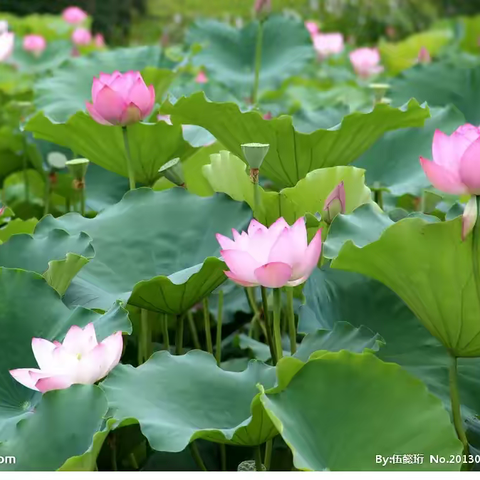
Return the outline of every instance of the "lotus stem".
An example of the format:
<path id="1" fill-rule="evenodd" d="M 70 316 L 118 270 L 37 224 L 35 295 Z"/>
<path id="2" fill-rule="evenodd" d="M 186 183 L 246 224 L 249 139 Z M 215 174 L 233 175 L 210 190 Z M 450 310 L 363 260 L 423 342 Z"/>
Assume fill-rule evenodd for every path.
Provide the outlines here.
<path id="1" fill-rule="evenodd" d="M 216 349 L 215 353 L 216 355 L 217 365 L 220 366 L 221 362 L 221 353 L 222 331 L 223 309 L 223 292 L 221 289 L 219 293 L 218 304 L 217 322 L 216 339 Z"/>
<path id="2" fill-rule="evenodd" d="M 461 407 L 458 386 L 458 370 L 457 357 L 451 355 L 451 363 L 449 373 L 450 396 L 453 420 L 456 432 L 459 439 L 462 443 L 464 447 L 464 454 L 468 454 L 469 446 L 465 431 L 461 414 Z"/>
<path id="3" fill-rule="evenodd" d="M 272 452 L 273 444 L 273 440 L 271 439 L 266 442 L 265 449 L 264 464 L 267 471 L 270 470 Z"/>
<path id="4" fill-rule="evenodd" d="M 295 317 L 293 303 L 293 287 L 286 287 L 287 305 L 287 312 L 288 326 L 290 341 L 290 346 L 291 354 L 294 355 L 296 351 L 296 340 L 297 334 L 296 330 Z"/>
<path id="5" fill-rule="evenodd" d="M 190 443 L 190 449 L 192 456 L 200 470 L 204 471 L 208 471 L 203 461 L 196 444 L 194 440 L 193 442 Z"/>
<path id="6" fill-rule="evenodd" d="M 201 350 L 201 345 L 198 337 L 198 333 L 196 327 L 192 312 L 190 309 L 187 313 L 187 317 L 189 326 L 189 328 L 192 338 L 193 344 L 195 349 L 197 349 Z"/>
<path id="7" fill-rule="evenodd" d="M 22 163 L 23 175 L 24 179 L 25 195 L 25 202 L 29 204 L 29 187 L 28 166 L 27 145 L 27 141 L 25 137 L 25 135 L 23 135 L 23 144 Z"/>
<path id="8" fill-rule="evenodd" d="M 126 160 L 129 180 L 129 184 L 130 190 L 136 189 L 135 179 L 135 175 L 133 166 L 132 162 L 130 146 L 128 136 L 127 126 L 123 126 L 122 129 L 124 143 L 126 156 Z"/>
<path id="9" fill-rule="evenodd" d="M 252 103 L 256 106 L 258 99 L 258 95 L 260 75 L 261 66 L 262 58 L 263 30 L 263 24 L 261 20 L 258 25 L 256 46 L 255 55 L 255 67 L 254 82 L 252 94 Z"/>
<path id="10" fill-rule="evenodd" d="M 222 443 L 220 444 L 219 445 L 220 449 L 221 463 L 221 469 L 222 471 L 226 471 L 227 470 L 226 453 L 226 445 Z"/>
<path id="11" fill-rule="evenodd" d="M 164 349 L 168 351 L 170 350 L 169 334 L 169 330 L 168 327 L 169 323 L 168 314 L 164 314 L 163 317 L 162 327 L 163 329 L 163 335 Z"/>
<path id="12" fill-rule="evenodd" d="M 151 352 L 151 334 L 149 321 L 148 314 L 148 310 L 141 308 L 140 318 L 139 344 L 138 353 L 138 361 L 139 365 L 147 361 L 150 356 Z"/>
<path id="13" fill-rule="evenodd" d="M 50 197 L 51 185 L 49 176 L 47 175 L 45 179 L 45 183 L 44 202 L 44 216 L 48 214 L 49 213 L 50 201 Z"/>
<path id="14" fill-rule="evenodd" d="M 277 361 L 277 357 L 274 346 L 272 329 L 269 312 L 268 305 L 268 294 L 266 288 L 262 286 L 261 289 L 262 298 L 264 315 L 266 327 L 266 332 L 267 342 L 269 346 L 273 365 L 276 365 Z"/>
<path id="15" fill-rule="evenodd" d="M 274 339 L 277 362 L 283 357 L 283 349 L 281 339 L 281 314 L 282 306 L 281 293 L 281 289 L 276 288 L 273 289 L 274 303 L 273 307 L 274 312 L 273 321 L 273 335 Z"/>
<path id="16" fill-rule="evenodd" d="M 205 330 L 206 340 L 207 351 L 211 354 L 213 355 L 213 349 L 211 331 L 210 319 L 210 315 L 208 301 L 208 297 L 205 297 L 203 300 L 204 325 Z"/>
<path id="17" fill-rule="evenodd" d="M 261 449 L 259 445 L 255 447 L 255 467 L 256 471 L 263 471 L 263 467 Z"/>
<path id="18" fill-rule="evenodd" d="M 80 212 L 82 216 L 85 216 L 86 204 L 86 202 L 85 187 L 84 187 L 80 189 L 80 196 L 81 212 Z"/>
<path id="19" fill-rule="evenodd" d="M 184 325 L 184 320 L 185 314 L 182 314 L 177 317 L 176 329 L 175 348 L 175 354 L 177 355 L 181 355 L 182 353 L 183 347 Z"/>

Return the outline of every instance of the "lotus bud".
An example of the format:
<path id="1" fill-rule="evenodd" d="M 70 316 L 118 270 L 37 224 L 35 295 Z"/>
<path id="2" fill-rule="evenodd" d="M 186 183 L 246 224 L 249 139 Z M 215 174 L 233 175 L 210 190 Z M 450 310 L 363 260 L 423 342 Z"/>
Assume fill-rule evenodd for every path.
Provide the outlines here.
<path id="1" fill-rule="evenodd" d="M 23 47 L 25 51 L 31 52 L 34 56 L 39 57 L 46 48 L 47 47 L 47 43 L 44 37 L 40 35 L 26 35 L 23 40 Z"/>
<path id="2" fill-rule="evenodd" d="M 426 47 L 423 46 L 420 50 L 418 57 L 418 62 L 424 64 L 431 63 L 432 59 L 430 54 Z"/>
<path id="3" fill-rule="evenodd" d="M 72 6 L 67 8 L 62 12 L 62 16 L 64 20 L 68 23 L 73 24 L 80 24 L 84 22 L 88 18 L 88 14 L 80 8 L 75 6 Z"/>
<path id="4" fill-rule="evenodd" d="M 473 195 L 468 202 L 464 211 L 462 219 L 462 240 L 464 241 L 467 237 L 473 230 L 477 221 L 478 215 L 477 196 Z"/>
<path id="5" fill-rule="evenodd" d="M 245 158 L 251 169 L 250 173 L 250 177 L 253 183 L 258 183 L 259 170 L 269 150 L 269 144 L 251 143 L 241 145 L 241 147 Z"/>
<path id="6" fill-rule="evenodd" d="M 185 188 L 185 179 L 183 169 L 183 167 L 179 158 L 176 158 L 171 160 L 165 164 L 159 169 L 159 173 L 161 174 L 171 182 L 178 186 Z"/>
<path id="7" fill-rule="evenodd" d="M 323 210 L 324 213 L 323 218 L 327 224 L 331 224 L 334 218 L 339 214 L 345 214 L 346 197 L 344 185 L 343 181 L 334 188 L 334 189 L 327 198 Z"/>
<path id="8" fill-rule="evenodd" d="M 272 1 L 270 0 L 256 0 L 254 5 L 254 9 L 255 13 L 257 16 L 262 14 L 263 13 L 269 13 L 272 7 Z"/>
<path id="9" fill-rule="evenodd" d="M 80 158 L 76 159 L 70 160 L 66 162 L 66 166 L 74 178 L 74 183 L 73 185 L 75 190 L 80 190 L 85 188 L 85 178 L 87 170 L 89 163 L 90 163 L 88 159 Z"/>
<path id="10" fill-rule="evenodd" d="M 71 38 L 73 43 L 77 46 L 85 46 L 90 44 L 92 40 L 92 35 L 90 31 L 88 29 L 79 27 L 80 28 L 76 28 L 72 34 Z"/>

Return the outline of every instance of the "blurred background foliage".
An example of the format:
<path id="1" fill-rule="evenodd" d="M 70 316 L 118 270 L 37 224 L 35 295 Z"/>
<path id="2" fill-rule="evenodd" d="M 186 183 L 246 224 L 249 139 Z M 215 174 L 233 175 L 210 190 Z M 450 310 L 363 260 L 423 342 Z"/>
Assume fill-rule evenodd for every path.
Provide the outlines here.
<path id="1" fill-rule="evenodd" d="M 163 35 L 164 40 L 177 41 L 183 38 L 184 29 L 195 17 L 215 17 L 238 25 L 252 17 L 253 0 L 0 0 L 0 11 L 21 16 L 43 13 L 57 14 L 70 4 L 76 4 L 90 13 L 93 18 L 93 31 L 103 33 L 110 44 L 123 44 L 134 43 L 141 44 L 158 42 Z M 340 31 L 350 36 L 359 43 L 373 43 L 383 38 L 393 41 L 398 41 L 411 34 L 427 28 L 440 18 L 462 15 L 468 15 L 480 12 L 480 0 L 272 0 L 273 11 L 279 12 L 291 10 L 303 16 L 319 21 L 324 31 Z M 32 20 L 32 28 L 38 20 L 38 15 L 33 15 Z"/>

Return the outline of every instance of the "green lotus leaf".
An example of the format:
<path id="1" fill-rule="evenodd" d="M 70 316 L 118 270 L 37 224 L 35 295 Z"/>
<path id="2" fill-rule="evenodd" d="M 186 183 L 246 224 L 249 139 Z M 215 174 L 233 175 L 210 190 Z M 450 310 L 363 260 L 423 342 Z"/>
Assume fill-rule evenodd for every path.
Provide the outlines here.
<path id="1" fill-rule="evenodd" d="M 57 219 L 50 216 L 43 219 L 37 227 L 36 234 L 43 235 L 53 229 L 61 228 L 73 235 L 84 231 L 92 238 L 96 254 L 94 259 L 78 273 L 66 295 L 65 300 L 68 305 L 79 305 L 106 310 L 116 299 L 156 311 L 179 314 L 195 304 L 226 280 L 224 263 L 218 259 L 219 247 L 215 233 L 230 235 L 231 228 L 244 229 L 251 217 L 251 211 L 244 205 L 221 195 L 206 198 L 198 197 L 181 188 L 159 191 L 143 188 L 129 192 L 118 204 L 105 209 L 93 219 L 88 219 L 76 214 L 68 214 Z"/>
<path id="2" fill-rule="evenodd" d="M 154 68 L 162 65 L 161 49 L 156 46 L 145 46 L 134 48 L 124 48 L 92 53 L 92 54 L 71 59 L 55 70 L 54 75 L 40 79 L 34 84 L 35 105 L 53 120 L 59 122 L 63 122 L 78 111 L 85 111 L 85 101 L 91 101 L 91 93 L 93 78 L 101 72 L 108 73 L 118 70 L 125 72 L 129 70 L 140 70 L 147 84 L 153 84 L 156 91 L 157 100 L 160 101 L 175 76 L 174 72 L 164 69 Z"/>
<path id="3" fill-rule="evenodd" d="M 443 107 L 449 104 L 453 104 L 464 114 L 466 121 L 476 125 L 480 123 L 480 94 L 476 87 L 480 80 L 480 66 L 465 65 L 456 60 L 445 60 L 440 62 L 418 65 L 404 72 L 391 82 L 392 88 L 389 94 L 396 106 L 413 97 L 422 102 L 427 102 L 430 107 L 436 106 Z M 437 79 L 433 83 L 431 79 Z"/>
<path id="4" fill-rule="evenodd" d="M 238 29 L 226 23 L 208 19 L 197 21 L 189 30 L 187 36 L 187 42 L 191 44 L 196 43 L 205 46 L 193 60 L 196 65 L 204 66 L 212 78 L 226 85 L 240 95 L 250 95 L 254 84 L 256 49 L 258 30 L 258 21 L 249 22 L 245 27 Z M 271 90 L 277 87 L 285 79 L 301 71 L 307 62 L 314 58 L 315 54 L 309 35 L 304 26 L 303 22 L 298 19 L 285 16 L 271 16 L 263 24 L 260 76 L 259 81 L 260 91 Z M 281 31 L 282 35 L 277 34 Z"/>
<path id="5" fill-rule="evenodd" d="M 275 383 L 275 370 L 259 361 L 251 361 L 245 371 L 239 373 L 227 372 L 217 366 L 214 357 L 205 352 L 194 350 L 182 356 L 173 356 L 165 351 L 155 353 L 146 363 L 136 368 L 124 365 L 118 366 L 101 385 L 105 392 L 114 418 L 119 421 L 120 425 L 137 421 L 152 448 L 159 451 L 180 452 L 192 441 L 200 438 L 220 443 L 245 446 L 259 445 L 278 433 L 260 405 L 257 383 L 269 389 Z"/>
<path id="6" fill-rule="evenodd" d="M 386 187 L 394 196 L 401 196 L 405 194 L 411 194 L 420 197 L 424 188 L 431 186 L 429 181 L 420 165 L 419 157 L 432 158 L 432 147 L 434 131 L 438 129 L 447 134 L 451 134 L 457 128 L 465 123 L 465 118 L 456 107 L 448 106 L 443 108 L 431 109 L 432 117 L 427 119 L 423 128 L 412 128 L 388 132 L 363 155 L 353 165 L 366 170 L 366 183 L 371 186 Z"/>
<path id="7" fill-rule="evenodd" d="M 10 369 L 36 367 L 36 362 L 30 345 L 33 337 L 62 341 L 69 328 L 73 325 L 84 327 L 90 322 L 94 323 L 99 342 L 119 329 L 130 334 L 131 328 L 127 312 L 119 304 L 115 304 L 106 314 L 102 315 L 80 307 L 72 311 L 65 306 L 57 292 L 49 286 L 43 277 L 36 273 L 18 269 L 9 269 L 1 267 L 0 272 L 0 343 L 2 347 L 2 354 L 0 358 L 0 442 L 11 439 L 19 419 L 30 417 L 32 409 L 37 407 L 42 398 L 39 393 L 24 387 L 13 379 L 9 373 Z"/>
<path id="8" fill-rule="evenodd" d="M 344 182 L 346 193 L 346 212 L 350 213 L 358 206 L 371 201 L 371 193 L 364 183 L 364 170 L 351 167 L 333 167 L 313 171 L 309 173 L 292 188 L 286 188 L 278 192 L 266 192 L 259 186 L 259 196 L 262 204 L 255 213 L 255 217 L 262 223 L 269 225 L 282 216 L 290 223 L 303 216 L 307 213 L 316 214 L 318 211 L 321 215 L 327 197 L 340 182 Z M 223 150 L 219 155 L 212 155 L 210 165 L 203 166 L 203 172 L 214 191 L 225 193 L 235 200 L 247 202 L 251 208 L 255 211 L 254 186 L 249 178 L 246 165 L 237 157 Z"/>
<path id="9" fill-rule="evenodd" d="M 59 469 L 66 463 L 72 465 L 71 457 L 75 457 L 77 470 L 94 471 L 96 464 L 96 458 L 108 431 L 103 425 L 108 409 L 108 405 L 104 394 L 100 388 L 94 385 L 74 385 L 68 389 L 53 391 L 46 393 L 39 404 L 24 418 L 17 424 L 14 435 L 4 443 L 0 443 L 0 454 L 3 458 L 13 456 L 16 460 L 14 464 L 2 463 L 2 470 L 33 471 L 50 471 Z"/>
<path id="10" fill-rule="evenodd" d="M 371 330 L 380 334 L 386 343 L 377 353 L 378 357 L 386 362 L 394 362 L 424 382 L 432 393 L 442 400 L 446 409 L 450 409 L 449 370 L 452 361 L 447 350 L 418 320 L 412 312 L 399 297 L 386 286 L 361 274 L 321 267 L 315 270 L 305 285 L 303 292 L 307 301 L 299 311 L 299 332 L 314 333 L 319 329 L 333 329 L 337 323 L 347 321 L 357 327 L 366 326 Z M 480 366 L 480 358 L 459 358 L 458 363 L 460 399 L 462 403 L 462 412 L 466 419 L 471 419 L 480 412 L 480 380 L 477 373 Z"/>
<path id="11" fill-rule="evenodd" d="M 128 178 L 125 148 L 122 133 L 122 127 L 100 125 L 88 115 L 82 112 L 77 113 L 71 117 L 64 123 L 57 123 L 40 112 L 29 120 L 25 129 L 33 132 L 35 136 L 69 148 L 79 155 L 108 170 Z M 186 159 L 197 150 L 183 139 L 181 127 L 169 125 L 163 121 L 155 124 L 139 123 L 127 127 L 133 167 L 136 181 L 151 186 L 159 176 L 158 169 L 172 158 Z"/>
<path id="12" fill-rule="evenodd" d="M 378 240 L 360 248 L 349 242 L 344 245 L 339 255 L 332 263 L 332 267 L 361 273 L 384 283 L 402 298 L 428 330 L 448 348 L 455 357 L 469 357 L 480 356 L 480 325 L 478 321 L 480 313 L 480 301 L 477 293 L 476 278 L 480 273 L 473 270 L 473 255 L 477 255 L 471 235 L 463 242 L 461 238 L 462 218 L 457 218 L 448 222 L 431 223 L 419 218 L 406 218 L 386 229 Z"/>
<path id="13" fill-rule="evenodd" d="M 0 244 L 8 241 L 13 235 L 20 234 L 28 234 L 33 233 L 34 230 L 38 221 L 35 217 L 27 220 L 24 220 L 16 218 L 8 222 L 4 227 L 0 229 Z"/>
<path id="14" fill-rule="evenodd" d="M 461 465 L 457 463 L 439 464 L 430 461 L 430 455 L 450 456 L 462 453 L 462 445 L 457 438 L 448 414 L 439 399 L 428 392 L 423 383 L 413 377 L 397 365 L 385 363 L 369 353 L 358 354 L 343 351 L 336 353 L 324 353 L 304 364 L 293 358 L 283 358 L 277 366 L 277 371 L 279 386 L 262 394 L 261 400 L 268 414 L 294 455 L 294 464 L 297 469 L 318 471 L 323 470 L 459 470 Z M 424 459 L 423 464 L 389 462 L 386 466 L 377 460 L 379 456 L 391 458 L 398 454 L 403 461 L 403 455 L 422 454 Z M 386 427 L 389 433 L 385 435 Z"/>
<path id="15" fill-rule="evenodd" d="M 428 108 L 419 105 L 417 101 L 413 100 L 403 107 L 398 109 L 383 104 L 377 105 L 371 113 L 354 113 L 347 115 L 339 125 L 327 130 L 318 130 L 310 134 L 296 132 L 292 124 L 292 118 L 287 116 L 266 120 L 257 112 L 242 113 L 235 103 L 217 103 L 208 101 L 204 94 L 200 92 L 180 99 L 173 105 L 168 101 L 163 104 L 162 111 L 172 115 L 172 122 L 199 125 L 210 131 L 224 147 L 242 159 L 241 144 L 254 142 L 270 144 L 270 149 L 262 165 L 261 173 L 282 187 L 292 187 L 310 172 L 316 169 L 350 164 L 366 151 L 387 131 L 409 127 L 420 127 L 429 116 Z"/>

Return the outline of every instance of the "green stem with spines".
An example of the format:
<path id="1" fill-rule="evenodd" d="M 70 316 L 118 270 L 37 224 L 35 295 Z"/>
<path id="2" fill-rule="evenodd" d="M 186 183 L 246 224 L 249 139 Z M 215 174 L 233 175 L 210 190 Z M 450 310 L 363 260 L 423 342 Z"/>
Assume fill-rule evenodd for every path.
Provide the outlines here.
<path id="1" fill-rule="evenodd" d="M 452 415 L 455 428 L 458 437 L 464 447 L 464 454 L 468 455 L 469 451 L 469 446 L 465 431 L 461 414 L 461 406 L 458 385 L 457 357 L 451 354 L 451 362 L 449 372 L 449 381 Z"/>
<path id="2" fill-rule="evenodd" d="M 216 349 L 215 354 L 218 367 L 221 363 L 221 353 L 222 331 L 223 309 L 223 292 L 221 289 L 219 293 L 218 304 L 217 322 L 216 339 Z"/>
<path id="3" fill-rule="evenodd" d="M 208 471 L 199 452 L 197 445 L 196 445 L 195 441 L 194 441 L 190 443 L 190 449 L 192 456 L 200 470 L 204 471 Z"/>
<path id="4" fill-rule="evenodd" d="M 203 301 L 204 326 L 205 330 L 207 351 L 211 354 L 213 355 L 213 348 L 211 332 L 210 317 L 209 306 L 208 301 L 208 297 L 205 297 Z"/>
<path id="5" fill-rule="evenodd" d="M 252 95 L 252 101 L 253 105 L 256 105 L 258 101 L 258 95 L 260 79 L 260 74 L 262 59 L 263 30 L 263 22 L 259 21 L 257 32 L 256 46 L 255 53 L 255 66 L 254 81 Z"/>
<path id="6" fill-rule="evenodd" d="M 169 333 L 169 328 L 168 330 L 169 323 L 168 314 L 164 314 L 162 323 L 163 335 L 164 349 L 168 351 L 170 350 Z"/>
<path id="7" fill-rule="evenodd" d="M 193 344 L 195 349 L 197 349 L 201 350 L 201 345 L 198 336 L 198 334 L 195 322 L 192 311 L 190 309 L 187 313 L 187 317 L 189 326 L 190 333 L 192 337 Z"/>
<path id="8" fill-rule="evenodd" d="M 271 439 L 267 441 L 265 445 L 265 449 L 264 464 L 267 471 L 270 470 L 273 445 L 273 440 Z"/>
<path id="9" fill-rule="evenodd" d="M 273 333 L 277 363 L 283 356 L 283 350 L 281 338 L 281 309 L 282 305 L 281 294 L 281 289 L 277 288 L 273 289 L 274 303 L 273 329 Z"/>
<path id="10" fill-rule="evenodd" d="M 287 299 L 287 312 L 288 326 L 290 342 L 290 347 L 291 353 L 293 356 L 296 352 L 296 342 L 297 334 L 296 329 L 294 309 L 293 302 L 293 287 L 289 287 L 285 287 Z"/>
<path id="11" fill-rule="evenodd" d="M 131 191 L 136 188 L 134 169 L 133 167 L 129 142 L 128 135 L 127 127 L 123 125 L 122 130 L 124 143 L 126 156 L 126 160 L 129 180 L 129 185 Z"/>
<path id="12" fill-rule="evenodd" d="M 266 328 L 266 332 L 267 342 L 269 347 L 273 365 L 276 365 L 277 361 L 277 356 L 275 350 L 273 338 L 272 325 L 269 312 L 268 301 L 268 293 L 265 287 L 261 286 L 261 291 L 263 307 Z"/>
<path id="13" fill-rule="evenodd" d="M 263 471 L 263 467 L 261 449 L 259 445 L 255 447 L 255 465 L 256 471 Z"/>
<path id="14" fill-rule="evenodd" d="M 184 325 L 184 320 L 185 314 L 184 314 L 177 316 L 176 328 L 175 349 L 175 354 L 177 355 L 181 355 L 182 353 L 183 347 Z"/>

